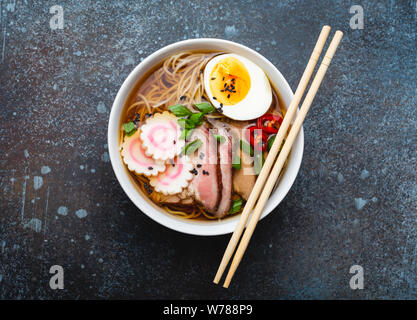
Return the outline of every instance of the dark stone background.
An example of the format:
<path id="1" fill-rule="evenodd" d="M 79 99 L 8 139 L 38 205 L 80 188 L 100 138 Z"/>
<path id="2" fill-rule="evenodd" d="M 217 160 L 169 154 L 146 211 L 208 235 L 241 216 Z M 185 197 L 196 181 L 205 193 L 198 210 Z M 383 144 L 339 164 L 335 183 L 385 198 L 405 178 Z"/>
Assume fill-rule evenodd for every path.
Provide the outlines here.
<path id="1" fill-rule="evenodd" d="M 359 299 L 366 298 L 417 298 L 416 123 L 417 90 L 416 1 L 211 1 L 41 1 L 1 0 L 0 60 L 1 177 L 0 232 L 0 298 L 25 299 L 65 298 L 73 299 L 114 298 L 160 299 L 171 298 Z M 345 35 L 305 123 L 305 148 L 302 166 L 294 186 L 275 212 L 260 223 L 230 288 L 226 290 L 211 283 L 230 236 L 198 237 L 181 234 L 165 228 L 140 213 L 123 192 L 114 176 L 108 157 L 106 140 L 108 116 L 115 95 L 127 75 L 143 58 L 169 43 L 188 38 L 215 37 L 233 40 L 255 49 L 276 65 L 295 89 L 321 28 L 325 23 L 343 31 Z M 365 269 L 365 289 L 353 291 L 349 286 L 349 267 L 358 263 Z M 49 288 L 49 267 L 56 264 L 65 268 L 65 289 L 54 291 Z M 65 30 L 51 31 L 49 7 L 56 4 L 64 6 Z M 365 15 L 365 29 L 350 30 L 350 6 L 362 4 Z"/>

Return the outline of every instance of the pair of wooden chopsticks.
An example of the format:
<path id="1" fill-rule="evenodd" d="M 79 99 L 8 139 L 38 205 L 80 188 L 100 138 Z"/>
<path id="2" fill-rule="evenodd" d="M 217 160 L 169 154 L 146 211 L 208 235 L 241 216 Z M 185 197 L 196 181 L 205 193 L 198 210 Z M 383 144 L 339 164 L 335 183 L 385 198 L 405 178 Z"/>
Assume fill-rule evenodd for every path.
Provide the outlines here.
<path id="1" fill-rule="evenodd" d="M 299 84 L 275 139 L 275 140 L 242 213 L 239 221 L 226 249 L 213 283 L 218 284 L 231 258 L 245 227 L 250 213 L 256 203 L 251 219 L 248 224 L 236 252 L 223 286 L 227 289 L 242 258 L 258 222 L 264 207 L 268 199 L 291 149 L 314 98 L 334 55 L 337 48 L 343 36 L 341 30 L 336 32 L 325 55 L 295 120 L 273 168 L 272 167 L 299 104 L 309 82 L 315 67 L 328 37 L 331 28 L 324 25 Z"/>

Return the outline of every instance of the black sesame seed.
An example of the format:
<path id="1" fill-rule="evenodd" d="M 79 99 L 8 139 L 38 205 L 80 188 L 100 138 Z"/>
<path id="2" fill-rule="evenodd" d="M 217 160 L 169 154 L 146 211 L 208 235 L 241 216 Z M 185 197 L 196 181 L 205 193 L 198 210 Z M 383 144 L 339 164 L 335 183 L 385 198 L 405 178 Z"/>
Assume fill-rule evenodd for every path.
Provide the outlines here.
<path id="1" fill-rule="evenodd" d="M 197 164 L 197 168 L 201 168 L 203 166 L 201 164 Z"/>
<path id="2" fill-rule="evenodd" d="M 148 183 L 144 183 L 144 186 L 145 190 L 149 193 L 147 194 L 151 194 L 153 191 L 151 187 Z"/>
<path id="3" fill-rule="evenodd" d="M 227 98 L 230 98 L 230 94 L 228 94 Z"/>
<path id="4" fill-rule="evenodd" d="M 227 84 L 228 83 L 224 83 L 224 88 L 226 88 Z"/>
<path id="5" fill-rule="evenodd" d="M 213 96 L 213 99 L 216 100 L 217 100 L 217 98 Z"/>
<path id="6" fill-rule="evenodd" d="M 135 120 L 134 118 L 133 123 L 136 125 L 139 121 L 140 123 L 140 114 L 138 113 L 135 114 Z"/>
<path id="7" fill-rule="evenodd" d="M 180 97 L 180 100 L 185 100 L 186 98 L 186 96 L 184 95 Z"/>
<path id="8" fill-rule="evenodd" d="M 174 139 L 173 142 L 174 146 L 176 143 L 176 141 Z"/>
<path id="9" fill-rule="evenodd" d="M 152 116 L 152 114 L 150 113 L 146 113 L 145 117 L 148 118 Z"/>
<path id="10" fill-rule="evenodd" d="M 220 107 L 222 108 L 223 107 L 223 103 L 220 103 Z"/>
<path id="11" fill-rule="evenodd" d="M 212 76 L 211 80 L 215 80 L 217 78 L 213 77 Z"/>
<path id="12" fill-rule="evenodd" d="M 148 170 L 153 170 L 153 167 L 149 166 L 151 167 L 148 167 Z"/>
<path id="13" fill-rule="evenodd" d="M 225 79 L 225 77 L 223 77 L 222 81 L 226 80 Z"/>
<path id="14" fill-rule="evenodd" d="M 224 90 L 221 90 L 221 92 L 224 92 Z"/>

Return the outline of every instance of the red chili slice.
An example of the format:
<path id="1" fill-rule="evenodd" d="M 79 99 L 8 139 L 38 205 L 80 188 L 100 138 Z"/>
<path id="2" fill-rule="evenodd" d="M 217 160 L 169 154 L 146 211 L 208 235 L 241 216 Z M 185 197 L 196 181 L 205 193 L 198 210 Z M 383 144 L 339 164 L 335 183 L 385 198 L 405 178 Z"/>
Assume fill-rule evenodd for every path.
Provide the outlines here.
<path id="1" fill-rule="evenodd" d="M 259 150 L 265 151 L 267 147 L 268 136 L 263 131 L 263 130 L 255 125 L 254 125 L 247 127 L 245 132 L 246 138 L 254 149 Z M 260 135 L 259 132 L 255 132 L 255 130 L 257 130 L 262 131 Z"/>
<path id="2" fill-rule="evenodd" d="M 282 123 L 283 119 L 280 115 L 271 114 L 269 113 L 262 116 L 257 119 L 257 126 L 261 129 L 267 133 L 272 134 L 277 133 L 279 128 Z"/>

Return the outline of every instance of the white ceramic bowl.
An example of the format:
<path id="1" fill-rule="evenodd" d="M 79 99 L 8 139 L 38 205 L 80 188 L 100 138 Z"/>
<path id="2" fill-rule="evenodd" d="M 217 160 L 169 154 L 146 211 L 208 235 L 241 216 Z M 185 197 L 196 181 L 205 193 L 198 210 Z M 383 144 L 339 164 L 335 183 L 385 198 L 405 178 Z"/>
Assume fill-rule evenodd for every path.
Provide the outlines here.
<path id="1" fill-rule="evenodd" d="M 139 80 L 153 67 L 172 54 L 186 50 L 212 50 L 235 53 L 250 59 L 264 70 L 275 87 L 280 93 L 287 108 L 294 94 L 285 79 L 275 66 L 264 57 L 252 49 L 234 42 L 224 40 L 207 38 L 208 39 L 194 39 L 177 42 L 167 46 L 155 52 L 142 61 L 129 75 L 120 88 L 113 104 L 110 116 L 108 130 L 108 143 L 109 153 L 113 169 L 120 184 L 125 192 L 134 204 L 145 214 L 162 225 L 177 231 L 189 234 L 205 236 L 226 234 L 233 232 L 240 216 L 239 215 L 219 221 L 209 221 L 185 219 L 169 214 L 150 201 L 147 196 L 142 193 L 124 167 L 119 151 L 118 139 L 119 129 L 123 107 L 129 94 Z M 302 128 L 293 147 L 286 170 L 278 186 L 272 194 L 264 209 L 261 219 L 268 215 L 283 199 L 288 192 L 296 178 L 302 159 L 304 139 Z"/>

